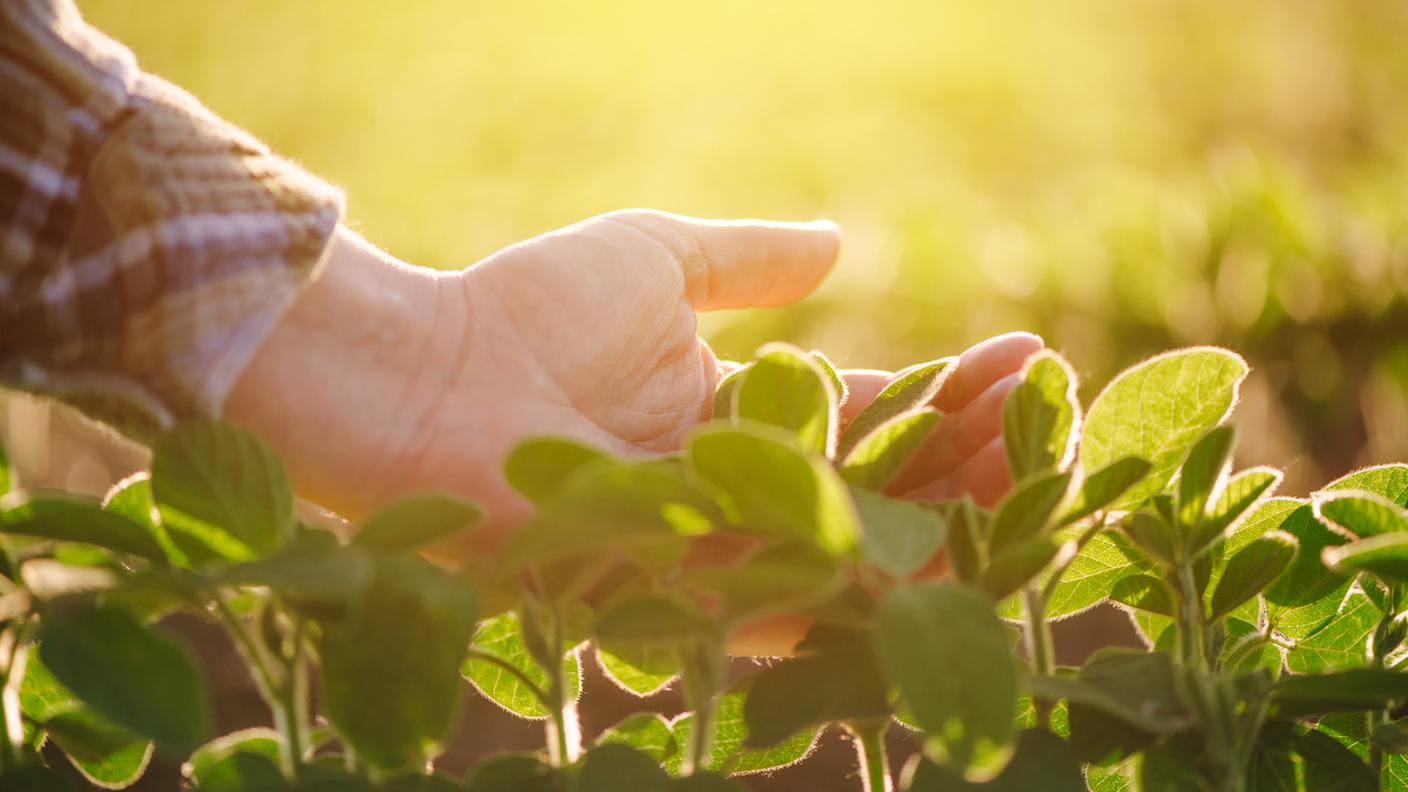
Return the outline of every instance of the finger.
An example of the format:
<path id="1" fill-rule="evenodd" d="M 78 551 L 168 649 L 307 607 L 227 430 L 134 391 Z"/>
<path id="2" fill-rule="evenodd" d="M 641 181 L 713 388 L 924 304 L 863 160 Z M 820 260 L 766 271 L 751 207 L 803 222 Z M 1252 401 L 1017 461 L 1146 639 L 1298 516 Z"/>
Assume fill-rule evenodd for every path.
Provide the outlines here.
<path id="1" fill-rule="evenodd" d="M 840 249 L 840 227 L 829 221 L 790 223 L 749 220 L 731 221 L 703 220 L 660 212 L 631 210 L 607 215 L 605 219 L 627 225 L 665 246 L 679 263 L 684 274 L 686 298 L 695 310 L 711 310 L 776 306 L 793 302 L 812 292 L 830 270 Z"/>
<path id="2" fill-rule="evenodd" d="M 994 506 L 1011 487 L 1011 479 L 1002 438 L 996 438 L 987 444 L 948 476 L 904 494 L 905 498 L 915 500 L 949 500 L 968 495 L 979 505 L 986 508 Z"/>
<path id="3" fill-rule="evenodd" d="M 850 424 L 859 413 L 872 403 L 882 390 L 891 382 L 895 375 L 884 371 L 864 369 L 851 369 L 838 372 L 846 385 L 847 393 L 845 400 L 839 405 L 840 424 L 842 432 Z"/>
<path id="4" fill-rule="evenodd" d="M 951 474 L 1001 434 L 1003 410 L 1007 396 L 1018 383 L 1018 375 L 1011 374 L 999 380 L 957 412 L 946 415 L 887 489 L 892 492 L 906 492 Z"/>
<path id="5" fill-rule="evenodd" d="M 962 353 L 953 372 L 946 380 L 935 398 L 934 405 L 944 412 L 955 412 L 989 388 L 996 381 L 1019 370 L 1027 358 L 1044 347 L 1044 342 L 1039 336 L 1024 332 L 1014 332 L 993 337 L 981 342 Z"/>

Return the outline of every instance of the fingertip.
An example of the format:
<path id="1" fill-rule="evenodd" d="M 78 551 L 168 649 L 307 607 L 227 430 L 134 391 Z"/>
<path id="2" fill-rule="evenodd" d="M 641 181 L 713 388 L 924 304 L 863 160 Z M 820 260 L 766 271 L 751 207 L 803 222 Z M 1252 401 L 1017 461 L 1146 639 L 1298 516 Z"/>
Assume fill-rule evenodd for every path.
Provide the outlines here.
<path id="1" fill-rule="evenodd" d="M 935 405 L 946 412 L 952 412 L 966 405 L 998 380 L 1021 369 L 1027 358 L 1045 348 L 1044 340 L 1038 335 L 1023 331 L 1015 331 L 991 337 L 980 342 L 961 353 L 954 373 L 945 382 L 935 401 Z"/>

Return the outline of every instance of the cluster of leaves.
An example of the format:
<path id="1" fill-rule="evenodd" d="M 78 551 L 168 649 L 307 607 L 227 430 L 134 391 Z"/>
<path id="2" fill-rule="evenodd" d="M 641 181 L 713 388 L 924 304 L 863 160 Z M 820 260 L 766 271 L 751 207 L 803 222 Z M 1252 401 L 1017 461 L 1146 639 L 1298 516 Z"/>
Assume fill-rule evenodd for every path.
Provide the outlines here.
<path id="1" fill-rule="evenodd" d="M 368 519 L 349 542 L 299 522 L 282 466 L 255 438 L 215 422 L 179 426 L 157 445 L 151 474 L 125 481 L 101 504 L 57 493 L 11 492 L 0 504 L 3 549 L 0 668 L 6 673 L 0 787 L 59 789 L 46 740 L 98 785 L 120 788 L 140 776 L 153 751 L 184 758 L 187 784 L 197 790 L 361 789 L 416 790 L 739 790 L 729 776 L 771 770 L 802 760 L 826 727 L 853 734 L 865 790 L 955 790 L 1408 790 L 1408 724 L 1395 721 L 1407 696 L 1408 466 L 1373 467 L 1342 478 L 1306 500 L 1272 497 L 1281 473 L 1268 467 L 1232 472 L 1233 428 L 1227 423 L 1248 368 L 1236 354 L 1209 347 L 1170 352 L 1125 371 L 1082 411 L 1073 368 L 1052 351 L 1030 358 L 1003 409 L 1004 442 L 1015 486 L 999 503 L 906 501 L 887 492 L 942 417 L 931 405 L 954 364 L 946 359 L 909 370 L 846 426 L 837 417 L 846 385 L 823 356 L 773 344 L 719 385 L 713 421 L 695 430 L 677 455 L 625 460 L 571 441 L 543 437 L 518 447 L 506 462 L 506 479 L 536 506 L 536 515 L 493 556 L 452 575 L 418 558 L 416 548 L 472 526 L 480 511 L 447 495 L 419 495 Z M 273 712 L 274 727 L 210 739 L 206 698 L 190 655 L 152 621 L 180 608 L 228 628 Z M 429 774 L 467 689 L 460 676 L 508 712 L 545 722 L 545 751 L 489 758 L 461 780 Z M 1101 650 L 1078 669 L 1057 665 L 1050 623 L 1108 600 L 1127 610 L 1148 648 Z M 587 657 L 624 690 L 642 697 L 675 685 L 687 711 L 671 720 L 643 708 L 584 744 L 576 711 Z M 806 633 L 788 657 L 740 676 L 730 670 L 730 647 L 801 623 Z M 923 749 L 900 769 L 891 769 L 883 739 L 890 728 L 910 729 Z M 323 712 L 307 709 L 315 669 Z"/>

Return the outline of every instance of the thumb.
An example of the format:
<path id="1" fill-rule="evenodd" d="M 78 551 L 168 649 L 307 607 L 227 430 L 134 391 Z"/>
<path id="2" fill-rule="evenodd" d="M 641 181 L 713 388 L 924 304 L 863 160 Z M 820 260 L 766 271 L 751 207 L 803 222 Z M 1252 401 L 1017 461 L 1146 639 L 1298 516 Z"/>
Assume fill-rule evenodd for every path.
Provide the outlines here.
<path id="1" fill-rule="evenodd" d="M 655 211 L 631 210 L 606 216 L 611 220 L 625 224 L 657 241 L 672 253 L 684 276 L 686 298 L 695 311 L 778 306 L 793 302 L 811 293 L 830 270 L 840 249 L 841 235 L 839 227 L 831 221 L 793 223 L 750 220 L 703 220 Z"/>

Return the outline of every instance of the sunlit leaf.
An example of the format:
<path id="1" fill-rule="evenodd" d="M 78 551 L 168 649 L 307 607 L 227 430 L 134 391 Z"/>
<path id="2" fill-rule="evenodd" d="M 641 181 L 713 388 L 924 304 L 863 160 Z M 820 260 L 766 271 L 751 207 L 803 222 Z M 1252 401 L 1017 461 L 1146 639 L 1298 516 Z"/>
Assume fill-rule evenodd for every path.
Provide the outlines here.
<path id="1" fill-rule="evenodd" d="M 163 560 L 167 555 L 148 530 L 138 523 L 120 514 L 103 510 L 97 500 L 60 492 L 38 492 L 19 490 L 0 497 L 0 532 L 73 542 L 82 542 L 150 559 Z"/>
<path id="2" fill-rule="evenodd" d="M 908 578 L 929 564 L 943 545 L 947 536 L 947 526 L 942 514 L 910 501 L 892 499 L 863 490 L 852 490 L 852 496 L 863 526 L 862 552 L 866 561 L 887 574 L 898 579 Z"/>
<path id="3" fill-rule="evenodd" d="M 804 729 L 785 740 L 768 748 L 745 748 L 744 744 L 749 735 L 744 710 L 746 695 L 742 689 L 734 689 L 717 697 L 714 703 L 711 749 L 708 770 L 738 775 L 766 772 L 795 764 L 810 754 L 820 734 L 820 729 Z M 665 767 L 671 774 L 677 774 L 680 770 L 684 746 L 688 746 L 695 719 L 693 713 L 685 713 L 671 722 L 672 731 L 681 751 L 666 760 Z"/>
<path id="4" fill-rule="evenodd" d="M 846 429 L 838 444 L 835 457 L 844 460 L 860 440 L 883 424 L 900 415 L 929 405 L 937 394 L 944 381 L 954 369 L 955 358 L 945 358 L 913 368 L 887 385 L 870 405 L 861 411 Z"/>
<path id="5" fill-rule="evenodd" d="M 814 360 L 800 350 L 784 344 L 770 344 L 762 349 L 740 384 L 736 396 L 736 415 L 739 419 L 774 426 L 796 435 L 803 448 L 827 455 L 833 450 L 833 429 L 837 423 L 836 414 L 838 398 L 828 377 Z"/>
<path id="6" fill-rule="evenodd" d="M 940 415 L 938 411 L 930 408 L 924 408 L 900 415 L 881 425 L 857 443 L 845 458 L 840 468 L 843 478 L 852 485 L 870 490 L 882 490 L 904 467 L 928 438 Z"/>
<path id="7" fill-rule="evenodd" d="M 1017 384 L 1006 398 L 1003 413 L 1003 435 L 1008 463 L 1013 479 L 1020 481 L 1036 473 L 1065 469 L 1074 453 L 1079 419 L 1079 407 L 1076 397 L 1077 378 L 1070 366 L 1058 353 L 1047 350 L 1030 357 L 1024 366 Z"/>
<path id="8" fill-rule="evenodd" d="M 619 647 L 597 646 L 596 651 L 597 661 L 607 676 L 625 690 L 637 696 L 650 696 L 669 685 L 680 673 L 679 663 L 674 652 L 663 648 L 626 645 Z"/>
<path id="9" fill-rule="evenodd" d="M 1364 538 L 1391 533 L 1408 533 L 1408 511 L 1389 499 L 1366 491 L 1346 490 L 1334 490 L 1317 493 L 1312 499 L 1316 517 L 1354 537 Z"/>
<path id="10" fill-rule="evenodd" d="M 629 716 L 604 731 L 597 739 L 597 745 L 620 743 L 626 745 L 651 757 L 657 764 L 662 763 L 675 754 L 679 748 L 669 723 L 661 715 L 651 712 L 641 712 Z"/>
<path id="11" fill-rule="evenodd" d="M 182 776 L 203 792 L 209 786 L 219 789 L 240 789 L 242 783 L 258 788 L 259 783 L 273 781 L 266 775 L 270 769 L 282 780 L 282 773 L 279 769 L 281 736 L 271 728 L 258 727 L 225 734 L 198 748 L 182 766 Z M 257 758 L 230 761 L 239 754 L 249 755 Z"/>
<path id="12" fill-rule="evenodd" d="M 360 524 L 355 541 L 358 546 L 373 552 L 385 554 L 416 549 L 457 534 L 474 526 L 485 516 L 483 510 L 477 505 L 447 493 L 422 493 L 403 498 L 382 509 Z"/>
<path id="13" fill-rule="evenodd" d="M 1111 600 L 1133 608 L 1171 617 L 1176 616 L 1177 608 L 1174 595 L 1162 579 L 1148 574 L 1138 574 L 1121 579 L 1112 588 L 1109 596 Z"/>
<path id="14" fill-rule="evenodd" d="M 1052 517 L 1068 492 L 1072 478 L 1071 472 L 1052 472 L 1035 475 L 1017 485 L 998 507 L 994 515 L 990 530 L 990 543 L 994 553 L 1004 548 L 1042 535 L 1054 526 Z"/>
<path id="15" fill-rule="evenodd" d="M 551 684 L 548 675 L 535 661 L 523 638 L 520 616 L 515 612 L 509 611 L 487 620 L 480 624 L 472 639 L 472 649 L 494 656 L 518 671 L 542 691 L 547 692 Z M 504 709 L 523 718 L 542 719 L 549 717 L 551 712 L 518 676 L 495 663 L 471 657 L 463 662 L 461 672 L 481 693 Z M 566 684 L 566 695 L 574 701 L 580 693 L 580 661 L 575 650 L 564 657 L 562 671 Z"/>
<path id="16" fill-rule="evenodd" d="M 135 783 L 145 772 L 152 755 L 153 744 L 124 730 L 115 728 L 90 712 L 80 710 L 59 715 L 45 722 L 43 726 L 45 733 L 89 782 L 106 789 L 122 789 Z"/>
<path id="17" fill-rule="evenodd" d="M 1348 596 L 1327 625 L 1300 641 L 1287 654 L 1287 667 L 1294 673 L 1317 673 L 1363 667 L 1368 663 L 1367 652 L 1369 638 L 1377 626 L 1382 615 L 1369 599 L 1360 592 L 1354 591 Z"/>
<path id="18" fill-rule="evenodd" d="M 1193 445 L 1180 470 L 1177 486 L 1177 514 L 1179 524 L 1191 533 L 1200 526 L 1209 501 L 1221 479 L 1227 472 L 1235 440 L 1235 428 L 1229 424 L 1212 429 Z"/>
<path id="19" fill-rule="evenodd" d="M 1116 460 L 1089 474 L 1082 480 L 1071 503 L 1062 513 L 1057 523 L 1064 525 L 1076 522 L 1106 507 L 1131 487 L 1146 477 L 1152 469 L 1151 463 L 1137 457 L 1127 456 Z"/>
<path id="20" fill-rule="evenodd" d="M 1219 539 L 1237 530 L 1242 518 L 1251 516 L 1253 508 L 1274 492 L 1282 478 L 1281 472 L 1272 468 L 1260 467 L 1241 471 L 1230 478 L 1208 512 L 1190 533 L 1188 543 L 1190 555 L 1196 556 L 1214 547 Z"/>
<path id="21" fill-rule="evenodd" d="M 1366 572 L 1390 584 L 1408 584 L 1408 532 L 1373 536 L 1336 547 L 1326 548 L 1322 553 L 1322 561 L 1329 567 L 1343 574 L 1351 575 L 1360 572 Z"/>
<path id="22" fill-rule="evenodd" d="M 1254 540 L 1230 558 L 1216 588 L 1212 593 L 1210 619 L 1217 620 L 1228 614 L 1261 592 L 1290 567 L 1298 546 L 1297 539 L 1280 530 L 1269 532 Z"/>

